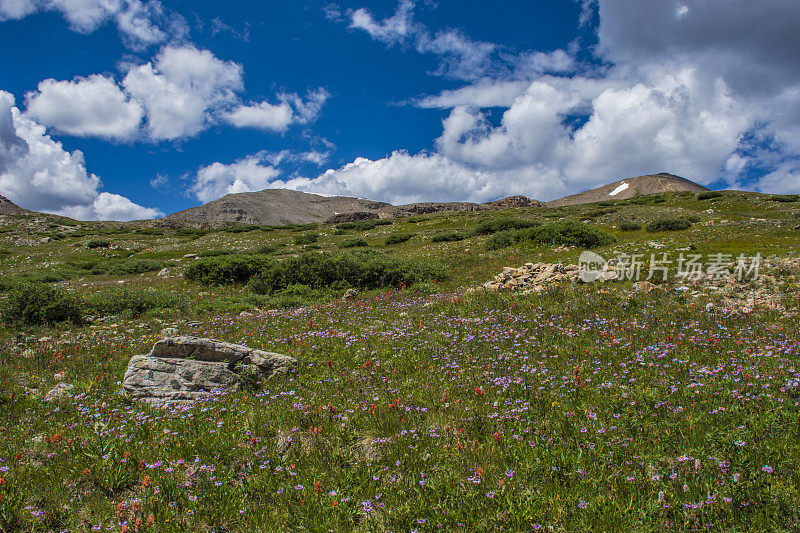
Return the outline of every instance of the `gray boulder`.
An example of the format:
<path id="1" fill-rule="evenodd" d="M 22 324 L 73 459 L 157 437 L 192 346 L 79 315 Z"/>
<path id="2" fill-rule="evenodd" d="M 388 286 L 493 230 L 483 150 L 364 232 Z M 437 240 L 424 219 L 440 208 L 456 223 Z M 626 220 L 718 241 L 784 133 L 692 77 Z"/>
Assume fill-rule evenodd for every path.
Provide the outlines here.
<path id="1" fill-rule="evenodd" d="M 123 390 L 136 400 L 149 398 L 168 401 L 185 400 L 195 400 L 217 392 L 234 390 L 238 388 L 239 378 L 237 374 L 228 369 L 227 364 L 218 362 L 197 361 L 184 359 L 169 359 L 138 355 L 131 358 L 123 382 Z"/>
<path id="2" fill-rule="evenodd" d="M 240 381 L 238 373 L 243 369 L 260 374 L 265 380 L 288 373 L 296 363 L 296 359 L 280 354 L 254 349 L 244 346 L 211 339 L 187 336 L 164 338 L 156 343 L 148 355 L 138 355 L 131 358 L 123 382 L 123 390 L 134 398 L 142 399 L 146 398 L 169 402 L 195 400 L 220 391 L 233 391 L 238 389 Z"/>

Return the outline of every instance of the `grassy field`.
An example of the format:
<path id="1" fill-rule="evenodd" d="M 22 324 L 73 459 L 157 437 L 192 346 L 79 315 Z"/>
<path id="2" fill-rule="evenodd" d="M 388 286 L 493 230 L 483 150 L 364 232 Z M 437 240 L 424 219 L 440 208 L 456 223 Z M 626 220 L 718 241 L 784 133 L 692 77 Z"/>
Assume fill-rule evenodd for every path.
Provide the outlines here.
<path id="1" fill-rule="evenodd" d="M 773 201 L 766 195 L 729 193 L 700 201 L 696 196 L 675 194 L 575 207 L 424 215 L 362 230 L 329 226 L 200 231 L 64 221 L 54 217 L 7 217 L 0 225 L 0 285 L 7 303 L 21 284 L 69 292 L 92 323 L 3 324 L 0 377 L 0 531 L 551 531 L 636 531 L 673 530 L 796 531 L 800 526 L 800 339 L 800 202 Z M 756 307 L 746 315 L 718 305 L 721 292 L 671 279 L 650 293 L 636 292 L 630 282 L 554 284 L 538 294 L 473 292 L 505 267 L 532 262 L 576 263 L 582 249 L 526 239 L 492 251 L 486 248 L 492 236 L 474 231 L 481 223 L 510 217 L 546 224 L 563 219 L 581 221 L 617 239 L 593 250 L 601 255 L 682 253 L 762 255 L 776 307 Z M 128 400 L 119 387 L 130 356 L 147 352 L 166 328 L 296 356 L 299 368 L 288 379 L 265 382 L 259 390 L 220 395 L 194 405 L 164 409 Z M 341 298 L 348 286 L 308 287 L 299 284 L 268 294 L 256 294 L 245 284 L 202 285 L 182 278 L 185 268 L 232 252 L 278 263 L 303 252 L 351 253 L 339 244 L 357 238 L 390 258 L 444 264 L 449 277 L 402 287 L 362 288 L 355 299 Z M 691 220 L 689 229 L 651 233 L 643 228 L 663 218 Z M 74 395 L 46 403 L 42 397 L 60 380 L 75 384 Z M 742 296 L 765 289 L 749 281 L 733 291 Z M 625 223 L 640 222 L 642 229 L 622 231 Z M 464 239 L 435 238 L 453 232 Z"/>

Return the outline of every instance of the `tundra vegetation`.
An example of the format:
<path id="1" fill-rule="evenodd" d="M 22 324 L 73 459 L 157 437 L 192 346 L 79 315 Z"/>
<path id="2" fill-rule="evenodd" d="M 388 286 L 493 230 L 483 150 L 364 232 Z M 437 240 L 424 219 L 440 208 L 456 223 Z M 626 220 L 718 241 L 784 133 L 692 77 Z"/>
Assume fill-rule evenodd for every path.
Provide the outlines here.
<path id="1" fill-rule="evenodd" d="M 0 358 L 0 531 L 482 531 L 685 530 L 788 531 L 800 529 L 800 335 L 798 328 L 800 273 L 798 203 L 753 193 L 725 192 L 711 203 L 693 194 L 664 194 L 603 205 L 439 214 L 356 226 L 184 228 L 77 222 L 42 215 L 4 216 L 0 222 Z M 219 339 L 292 356 L 299 364 L 289 377 L 262 382 L 258 375 L 246 376 L 240 390 L 187 405 L 161 408 L 125 397 L 119 387 L 130 357 L 144 353 L 171 329 L 181 334 Z M 725 306 L 717 290 L 671 277 L 645 292 L 631 282 L 553 283 L 536 293 L 472 291 L 508 267 L 531 263 L 575 263 L 587 247 L 603 257 L 642 253 L 645 273 L 653 256 L 688 254 L 762 255 L 764 283 L 752 280 L 737 286 L 736 297 L 753 299 L 754 305 Z M 685 220 L 681 227 L 659 224 L 659 232 L 633 231 L 661 220 Z M 49 402 L 43 397 L 61 381 L 75 387 Z M 341 249 L 352 238 L 363 242 L 355 249 Z M 435 238 L 456 233 L 461 240 Z M 108 246 L 88 246 L 102 238 Z"/>

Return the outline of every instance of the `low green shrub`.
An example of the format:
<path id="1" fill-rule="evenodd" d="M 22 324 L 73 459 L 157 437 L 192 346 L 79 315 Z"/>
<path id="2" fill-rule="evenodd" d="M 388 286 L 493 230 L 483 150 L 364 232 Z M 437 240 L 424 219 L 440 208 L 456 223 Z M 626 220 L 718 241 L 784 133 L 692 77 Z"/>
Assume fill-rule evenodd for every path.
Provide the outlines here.
<path id="1" fill-rule="evenodd" d="M 474 229 L 474 235 L 487 235 L 502 231 L 534 227 L 542 225 L 539 221 L 505 217 L 503 218 L 488 219 L 479 222 Z"/>
<path id="2" fill-rule="evenodd" d="M 368 246 L 368 245 L 365 239 L 356 237 L 358 238 L 351 238 L 341 241 L 338 245 L 339 248 L 345 248 L 364 247 Z"/>
<path id="3" fill-rule="evenodd" d="M 212 285 L 238 283 L 242 284 L 247 283 L 252 276 L 261 270 L 271 265 L 275 260 L 264 254 L 248 254 L 240 253 L 216 257 L 202 258 L 191 263 L 185 270 L 183 275 L 186 280 L 199 282 L 205 284 Z"/>
<path id="4" fill-rule="evenodd" d="M 381 225 L 391 225 L 392 221 L 384 219 L 375 219 L 369 220 L 342 223 L 335 226 L 337 230 L 356 230 L 360 231 L 369 230 Z"/>
<path id="5" fill-rule="evenodd" d="M 386 237 L 385 242 L 386 246 L 391 245 L 401 244 L 409 240 L 417 234 L 414 233 L 393 233 Z"/>
<path id="6" fill-rule="evenodd" d="M 487 250 L 494 250 L 504 248 L 513 245 L 520 241 L 521 233 L 519 230 L 504 230 L 506 231 L 501 231 L 494 234 L 487 240 L 485 246 Z"/>
<path id="7" fill-rule="evenodd" d="M 149 259 L 129 259 L 121 261 L 109 263 L 105 273 L 115 276 L 137 274 L 148 272 L 157 271 L 163 269 L 166 265 L 161 261 Z"/>
<path id="8" fill-rule="evenodd" d="M 614 243 L 616 240 L 611 234 L 587 224 L 572 220 L 568 220 L 550 223 L 539 227 L 523 230 L 523 239 L 530 240 L 538 244 L 572 246 L 583 248 L 592 248 Z"/>
<path id="9" fill-rule="evenodd" d="M 487 240 L 486 246 L 488 250 L 500 249 L 527 240 L 542 245 L 553 245 L 574 246 L 582 248 L 592 248 L 611 244 L 616 241 L 613 235 L 587 224 L 572 220 L 553 222 L 541 226 L 519 230 L 509 230 L 497 233 Z"/>
<path id="10" fill-rule="evenodd" d="M 112 242 L 107 240 L 99 239 L 95 239 L 87 242 L 86 247 L 90 249 L 107 248 L 111 246 Z"/>
<path id="11" fill-rule="evenodd" d="M 155 236 L 165 235 L 165 231 L 160 228 L 149 228 L 140 228 L 134 231 L 135 234 Z M 181 230 L 178 230 L 178 234 L 180 235 Z"/>
<path id="12" fill-rule="evenodd" d="M 317 234 L 310 233 L 306 234 L 295 236 L 293 240 L 295 245 L 307 245 L 312 244 L 318 242 L 319 238 Z"/>
<path id="13" fill-rule="evenodd" d="M 198 252 L 198 257 L 217 257 L 225 255 L 230 255 L 236 252 L 232 250 L 226 250 L 221 249 L 217 250 L 209 250 Z"/>
<path id="14" fill-rule="evenodd" d="M 662 218 L 653 221 L 647 225 L 646 230 L 650 232 L 675 231 L 687 229 L 691 227 L 692 223 L 684 218 Z"/>
<path id="15" fill-rule="evenodd" d="M 431 241 L 435 243 L 440 242 L 454 242 L 464 240 L 470 236 L 466 233 L 453 231 L 451 232 L 440 232 L 435 234 L 431 237 Z"/>
<path id="16" fill-rule="evenodd" d="M 440 281 L 447 278 L 447 270 L 438 262 L 391 257 L 371 250 L 330 253 L 310 253 L 273 262 L 254 275 L 250 281 L 249 288 L 253 293 L 274 295 L 278 293 L 290 296 L 308 297 L 304 289 L 295 286 L 305 286 L 315 291 L 328 289 L 341 290 L 348 287 L 371 288 L 408 286 L 419 281 Z M 280 293 L 288 289 L 288 293 Z"/>
<path id="17" fill-rule="evenodd" d="M 219 230 L 228 233 L 241 233 L 248 232 L 260 229 L 260 226 L 251 224 L 247 225 L 239 225 L 225 226 Z"/>
<path id="18" fill-rule="evenodd" d="M 82 323 L 82 311 L 83 305 L 80 298 L 62 288 L 39 284 L 24 283 L 16 286 L 9 293 L 6 300 L 0 306 L 0 315 L 5 323 L 12 324 L 37 325 L 50 325 L 55 323 L 68 321 L 77 324 Z"/>
<path id="19" fill-rule="evenodd" d="M 706 200 L 723 197 L 725 195 L 721 192 L 717 191 L 708 191 L 697 194 L 697 200 L 700 201 Z"/>
<path id="20" fill-rule="evenodd" d="M 771 196 L 768 200 L 778 202 L 787 203 L 791 203 L 796 202 L 800 199 L 800 195 L 796 194 L 790 194 L 788 195 L 775 195 Z"/>
<path id="21" fill-rule="evenodd" d="M 620 224 L 619 229 L 623 231 L 636 231 L 642 229 L 642 223 L 638 222 L 630 221 L 625 221 Z"/>
<path id="22" fill-rule="evenodd" d="M 681 218 L 693 224 L 696 223 L 700 222 L 702 219 L 699 215 L 691 213 L 691 214 L 682 215 Z"/>
<path id="23" fill-rule="evenodd" d="M 319 227 L 319 223 L 307 223 L 309 224 L 298 225 L 291 228 L 292 233 L 293 232 L 298 232 L 316 229 Z"/>
<path id="24" fill-rule="evenodd" d="M 184 311 L 187 307 L 187 300 L 185 296 L 166 289 L 142 288 L 123 288 L 107 290 L 89 294 L 84 297 L 84 307 L 86 313 L 94 316 L 115 315 L 120 315 L 133 318 L 138 317 L 146 313 L 150 314 L 167 311 Z"/>

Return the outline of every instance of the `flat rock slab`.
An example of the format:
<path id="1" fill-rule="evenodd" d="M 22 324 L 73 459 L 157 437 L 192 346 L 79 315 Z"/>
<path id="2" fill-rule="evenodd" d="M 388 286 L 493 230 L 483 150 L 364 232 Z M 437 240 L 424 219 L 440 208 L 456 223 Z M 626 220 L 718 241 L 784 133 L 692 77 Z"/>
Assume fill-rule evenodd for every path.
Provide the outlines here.
<path id="1" fill-rule="evenodd" d="M 188 359 L 198 361 L 226 363 L 232 371 L 237 364 L 255 365 L 264 376 L 269 378 L 279 374 L 286 374 L 297 363 L 294 358 L 282 354 L 253 349 L 245 346 L 212 339 L 189 336 L 166 337 L 157 342 L 147 356 L 151 357 Z"/>
<path id="2" fill-rule="evenodd" d="M 154 399 L 170 401 L 187 400 L 196 400 L 218 392 L 237 390 L 240 379 L 238 375 L 229 369 L 226 363 L 169 358 L 165 358 L 136 355 L 130 361 L 123 382 L 123 390 L 135 399 Z"/>

